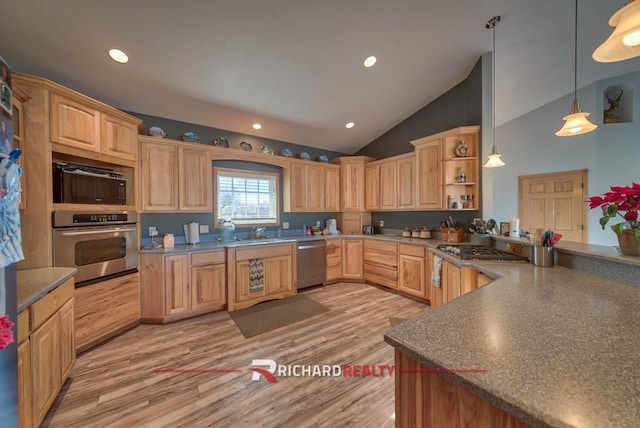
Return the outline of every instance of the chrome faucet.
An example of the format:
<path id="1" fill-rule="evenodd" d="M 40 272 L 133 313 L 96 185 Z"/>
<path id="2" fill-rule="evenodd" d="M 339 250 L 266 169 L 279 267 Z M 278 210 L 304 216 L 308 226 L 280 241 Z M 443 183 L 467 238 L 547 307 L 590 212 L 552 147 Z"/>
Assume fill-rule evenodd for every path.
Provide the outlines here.
<path id="1" fill-rule="evenodd" d="M 256 239 L 263 239 L 266 237 L 265 234 L 266 228 L 262 227 L 261 228 L 255 227 L 253 229 L 253 238 Z"/>

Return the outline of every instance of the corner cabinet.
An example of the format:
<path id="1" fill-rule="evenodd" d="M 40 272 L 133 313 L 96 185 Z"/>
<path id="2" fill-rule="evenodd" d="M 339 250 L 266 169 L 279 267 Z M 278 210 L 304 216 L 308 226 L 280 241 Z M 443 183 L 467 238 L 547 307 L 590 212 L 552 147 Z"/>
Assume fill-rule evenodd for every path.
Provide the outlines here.
<path id="1" fill-rule="evenodd" d="M 362 280 L 364 277 L 363 261 L 364 253 L 364 246 L 363 239 L 357 238 L 342 238 L 342 278 L 350 280 Z"/>
<path id="2" fill-rule="evenodd" d="M 341 212 L 362 212 L 366 211 L 365 206 L 365 163 L 374 159 L 364 156 L 349 156 L 334 159 L 330 162 L 340 165 L 341 197 Z"/>
<path id="3" fill-rule="evenodd" d="M 151 137 L 140 136 L 140 143 L 141 211 L 146 212 L 211 212 L 213 207 L 212 198 L 212 164 L 209 150 L 196 147 L 192 144 L 181 144 L 161 142 Z"/>

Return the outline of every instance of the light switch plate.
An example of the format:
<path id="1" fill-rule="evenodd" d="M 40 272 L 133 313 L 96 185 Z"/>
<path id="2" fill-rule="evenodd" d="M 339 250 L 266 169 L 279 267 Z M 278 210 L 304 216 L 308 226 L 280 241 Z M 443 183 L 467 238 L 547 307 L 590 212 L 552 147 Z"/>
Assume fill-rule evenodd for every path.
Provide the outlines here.
<path id="1" fill-rule="evenodd" d="M 316 227 L 319 227 L 317 228 L 321 227 L 321 222 L 322 221 L 318 220 L 316 222 Z"/>
<path id="2" fill-rule="evenodd" d="M 381 220 L 379 222 L 379 227 L 384 227 L 384 222 L 385 221 Z"/>
<path id="3" fill-rule="evenodd" d="M 157 228 L 155 226 L 151 226 L 150 228 L 149 226 L 149 236 L 151 237 L 156 236 L 158 235 Z"/>
<path id="4" fill-rule="evenodd" d="M 200 225 L 199 228 L 199 232 L 203 234 L 205 234 L 209 233 L 209 225 Z"/>
<path id="5" fill-rule="evenodd" d="M 282 228 L 285 229 L 289 229 L 289 222 L 283 222 L 282 224 Z"/>

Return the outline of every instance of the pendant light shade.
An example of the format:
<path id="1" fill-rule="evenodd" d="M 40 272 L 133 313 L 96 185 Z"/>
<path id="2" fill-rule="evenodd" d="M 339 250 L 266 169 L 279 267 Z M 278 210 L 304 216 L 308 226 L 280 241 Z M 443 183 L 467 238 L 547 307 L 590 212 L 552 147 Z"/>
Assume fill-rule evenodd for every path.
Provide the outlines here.
<path id="1" fill-rule="evenodd" d="M 611 27 L 615 27 L 613 32 L 593 53 L 593 59 L 599 62 L 608 63 L 629 59 L 640 55 L 640 0 L 633 0 L 615 13 L 608 22 Z"/>
<path id="2" fill-rule="evenodd" d="M 485 168 L 492 168 L 501 167 L 505 165 L 504 161 L 501 160 L 501 156 L 497 150 L 495 140 L 495 26 L 500 22 L 501 18 L 500 16 L 495 16 L 486 23 L 485 28 L 493 30 L 493 40 L 492 63 L 492 111 L 493 133 L 493 143 L 492 150 L 487 161 L 484 165 Z"/>
<path id="3" fill-rule="evenodd" d="M 578 16 L 577 12 L 578 8 L 578 0 L 575 0 L 574 35 L 574 98 L 570 114 L 562 118 L 565 122 L 561 129 L 556 132 L 555 135 L 563 137 L 568 136 L 574 136 L 590 132 L 596 129 L 598 126 L 590 122 L 587 118 L 590 114 L 580 110 L 577 98 L 577 41 L 578 37 L 577 30 L 577 20 Z"/>

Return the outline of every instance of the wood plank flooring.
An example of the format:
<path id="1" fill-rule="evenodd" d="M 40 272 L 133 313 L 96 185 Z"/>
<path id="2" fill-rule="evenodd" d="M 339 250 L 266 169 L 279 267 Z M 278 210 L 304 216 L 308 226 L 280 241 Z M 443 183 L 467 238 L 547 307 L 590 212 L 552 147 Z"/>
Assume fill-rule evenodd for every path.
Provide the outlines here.
<path id="1" fill-rule="evenodd" d="M 223 311 L 167 325 L 141 325 L 92 350 L 80 355 L 72 374 L 43 423 L 49 427 L 239 427 L 394 427 L 394 379 L 390 377 L 279 377 L 275 383 L 251 381 L 251 359 L 274 359 L 279 364 L 393 364 L 393 348 L 383 342 L 383 331 L 389 328 L 389 317 L 409 318 L 428 310 L 428 305 L 364 284 L 341 283 L 308 290 L 306 294 L 332 310 L 303 321 L 246 340 L 227 313 Z M 203 369 L 241 369 L 240 372 L 218 373 L 175 372 L 157 373 L 156 368 Z"/>

